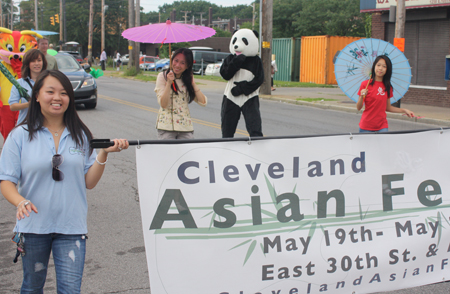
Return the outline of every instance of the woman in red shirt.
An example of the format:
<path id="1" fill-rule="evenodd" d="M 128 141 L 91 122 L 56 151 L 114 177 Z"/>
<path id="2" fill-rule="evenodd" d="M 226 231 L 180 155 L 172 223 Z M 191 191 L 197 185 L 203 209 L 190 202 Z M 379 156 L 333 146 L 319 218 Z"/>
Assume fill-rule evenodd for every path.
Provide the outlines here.
<path id="1" fill-rule="evenodd" d="M 414 113 L 407 109 L 399 108 L 392 106 L 390 102 L 390 98 L 393 97 L 393 88 L 390 81 L 392 74 L 392 64 L 390 59 L 384 55 L 380 55 L 375 60 L 372 67 L 371 79 L 362 82 L 358 94 L 359 96 L 356 106 L 359 111 L 365 104 L 365 107 L 359 124 L 360 128 L 360 132 L 388 132 L 388 123 L 386 117 L 386 111 L 396 113 L 403 113 L 410 117 L 414 117 Z"/>

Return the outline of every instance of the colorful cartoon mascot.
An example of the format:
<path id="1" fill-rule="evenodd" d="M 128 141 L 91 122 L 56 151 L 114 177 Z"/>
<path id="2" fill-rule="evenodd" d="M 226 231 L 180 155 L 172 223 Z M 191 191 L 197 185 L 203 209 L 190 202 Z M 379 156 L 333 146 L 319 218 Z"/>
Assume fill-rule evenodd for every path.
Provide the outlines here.
<path id="1" fill-rule="evenodd" d="M 2 63 L 15 79 L 21 78 L 21 71 L 23 56 L 26 51 L 35 47 L 36 45 L 36 40 L 34 36 L 41 38 L 43 37 L 35 32 L 27 30 L 23 31 L 12 31 L 6 28 L 0 27 L 0 56 L 2 60 Z M 12 129 L 15 125 L 18 117 L 18 112 L 10 110 L 8 101 L 12 87 L 12 84 L 4 74 L 0 74 L 0 98 L 1 102 L 0 115 L 0 124 L 1 122 L 0 130 L 5 140 Z"/>
<path id="2" fill-rule="evenodd" d="M 258 54 L 259 49 L 258 32 L 247 29 L 240 29 L 233 34 L 229 47 L 231 54 L 224 61 L 219 72 L 223 78 L 228 81 L 225 90 L 223 99 L 221 112 L 222 124 L 222 138 L 232 138 L 236 130 L 241 113 L 243 114 L 248 132 L 251 137 L 256 137 L 263 136 L 261 118 L 259 107 L 259 89 L 264 80 L 263 66 Z"/>

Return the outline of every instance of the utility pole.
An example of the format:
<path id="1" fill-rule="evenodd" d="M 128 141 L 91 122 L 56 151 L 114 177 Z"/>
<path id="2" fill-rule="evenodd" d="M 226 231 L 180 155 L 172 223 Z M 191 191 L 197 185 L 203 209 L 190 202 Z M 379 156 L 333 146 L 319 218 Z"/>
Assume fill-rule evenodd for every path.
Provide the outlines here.
<path id="1" fill-rule="evenodd" d="M 197 14 L 200 14 L 200 26 L 203 26 L 203 22 L 202 17 L 203 14 L 207 12 L 200 12 Z"/>
<path id="2" fill-rule="evenodd" d="M 140 0 L 136 0 L 135 9 L 135 27 L 136 27 L 140 26 Z M 139 42 L 135 42 L 135 50 L 136 62 L 135 64 L 136 72 L 138 72 L 140 71 L 139 64 L 140 63 L 139 60 L 140 43 Z"/>
<path id="3" fill-rule="evenodd" d="M 259 40 L 260 56 L 261 58 L 262 48 L 262 40 L 263 42 L 262 35 L 262 30 L 263 32 L 262 23 L 263 16 L 262 9 L 263 5 L 262 4 L 262 0 L 259 0 L 259 33 L 260 37 Z"/>
<path id="4" fill-rule="evenodd" d="M 255 22 L 255 10 L 256 2 L 254 2 L 253 5 L 252 21 L 252 30 L 254 30 Z"/>
<path id="5" fill-rule="evenodd" d="M 128 24 L 129 28 L 135 27 L 134 26 L 134 0 L 128 0 L 128 12 L 129 10 L 128 19 Z M 128 48 L 129 60 L 127 68 L 130 69 L 135 64 L 134 61 L 135 61 L 134 58 L 133 54 L 134 42 L 129 40 L 128 43 Z"/>
<path id="6" fill-rule="evenodd" d="M 271 70 L 272 38 L 273 16 L 273 0 L 262 0 L 263 9 L 262 33 L 261 32 L 263 42 L 261 56 L 262 61 L 263 65 L 264 75 L 264 82 L 262 85 L 260 90 L 262 94 L 269 95 L 271 94 Z"/>
<path id="7" fill-rule="evenodd" d="M 12 0 L 11 2 L 11 19 L 10 17 L 11 21 L 11 31 L 13 30 L 13 26 L 14 14 L 13 15 L 14 9 L 14 5 Z"/>
<path id="8" fill-rule="evenodd" d="M 2 11 L 3 13 L 2 8 L 2 0 L 0 0 L 0 26 L 3 27 L 3 15 Z"/>
<path id="9" fill-rule="evenodd" d="M 102 10 L 101 17 L 101 51 L 102 53 L 105 47 L 105 0 L 102 0 L 101 7 L 101 12 Z"/>
<path id="10" fill-rule="evenodd" d="M 88 57 L 87 55 L 88 62 L 91 61 L 92 57 L 92 50 L 93 32 L 93 23 L 94 5 L 94 0 L 90 0 L 90 4 L 89 21 L 89 26 L 88 45 Z"/>
<path id="11" fill-rule="evenodd" d="M 404 34 L 406 17 L 406 13 L 405 0 L 397 0 L 396 16 L 395 31 L 395 38 L 404 38 Z M 401 99 L 398 100 L 398 101 L 392 104 L 393 106 L 401 108 L 400 107 L 401 103 Z"/>
<path id="12" fill-rule="evenodd" d="M 195 25 L 195 17 L 193 13 L 192 18 L 192 25 Z"/>
<path id="13" fill-rule="evenodd" d="M 395 31 L 395 38 L 404 38 L 405 23 L 406 13 L 405 0 L 397 0 L 396 18 Z"/>
<path id="14" fill-rule="evenodd" d="M 38 30 L 38 0 L 35 0 L 35 29 Z M 1 0 L 0 2 L 0 7 L 1 5 Z"/>
<path id="15" fill-rule="evenodd" d="M 65 0 L 63 0 L 63 6 L 64 20 L 64 24 L 63 22 L 64 28 L 64 40 L 63 38 L 64 43 L 67 42 L 67 38 L 66 23 L 66 9 Z"/>
<path id="16" fill-rule="evenodd" d="M 63 5 L 62 0 L 60 0 L 60 36 L 59 40 L 63 40 L 63 30 L 64 22 L 63 9 Z M 36 1 L 37 3 L 37 0 Z"/>
<path id="17" fill-rule="evenodd" d="M 179 11 L 185 13 L 185 17 L 184 15 L 185 22 L 183 23 L 187 24 L 187 13 L 190 13 L 192 11 Z"/>

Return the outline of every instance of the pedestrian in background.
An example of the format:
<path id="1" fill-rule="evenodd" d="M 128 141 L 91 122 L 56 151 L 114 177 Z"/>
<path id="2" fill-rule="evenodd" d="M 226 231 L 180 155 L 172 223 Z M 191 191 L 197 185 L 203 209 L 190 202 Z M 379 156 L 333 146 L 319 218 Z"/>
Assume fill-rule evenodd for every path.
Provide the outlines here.
<path id="1" fill-rule="evenodd" d="M 102 176 L 109 152 L 117 152 L 129 147 L 127 140 L 114 138 L 114 146 L 102 150 L 98 153 L 89 147 L 89 142 L 92 138 L 91 132 L 78 116 L 75 107 L 73 87 L 68 78 L 61 71 L 45 70 L 37 78 L 30 101 L 29 111 L 26 120 L 12 131 L 5 142 L 0 159 L 0 186 L 3 196 L 17 208 L 16 214 L 17 220 L 14 230 L 18 244 L 18 253 L 22 252 L 23 279 L 21 293 L 42 293 L 46 278 L 50 254 L 53 255 L 56 274 L 57 293 L 80 293 L 85 258 L 87 233 L 87 208 L 86 189 L 94 188 Z"/>
<path id="2" fill-rule="evenodd" d="M 276 62 L 276 58 L 275 54 L 272 54 L 271 71 L 271 91 L 275 91 L 276 90 L 273 86 L 273 80 L 274 74 L 278 71 Z"/>
<path id="3" fill-rule="evenodd" d="M 116 64 L 117 70 L 118 72 L 120 69 L 121 61 L 120 57 L 121 57 L 120 53 L 117 51 L 115 51 Z"/>
<path id="4" fill-rule="evenodd" d="M 47 69 L 50 70 L 54 70 L 52 69 L 58 70 L 58 66 L 55 57 L 51 56 L 52 55 L 47 54 L 47 51 L 49 46 L 49 42 L 47 38 L 37 39 L 38 45 L 38 50 L 45 54 L 45 57 L 47 61 Z"/>
<path id="5" fill-rule="evenodd" d="M 207 102 L 207 98 L 198 87 L 195 82 L 192 69 L 193 65 L 193 55 L 191 50 L 186 48 L 180 48 L 173 53 L 172 60 L 172 68 L 158 74 L 155 89 L 158 101 L 161 107 L 159 110 L 156 126 L 158 134 L 158 139 L 162 140 L 167 139 L 194 139 L 193 126 L 188 104 L 194 101 L 202 106 L 206 106 Z"/>
<path id="6" fill-rule="evenodd" d="M 100 61 L 102 70 L 106 70 L 106 65 L 107 55 L 105 50 L 103 48 L 103 50 L 100 56 Z"/>
<path id="7" fill-rule="evenodd" d="M 17 80 L 20 86 L 26 89 L 31 98 L 32 93 L 32 89 L 34 85 L 37 78 L 41 72 L 47 68 L 47 62 L 44 53 L 36 49 L 29 49 L 25 54 L 23 58 L 23 62 L 21 70 L 21 76 L 23 77 Z M 10 109 L 13 111 L 19 111 L 19 116 L 16 124 L 19 124 L 25 119 L 28 112 L 29 102 L 25 98 L 21 97 L 17 88 L 13 85 L 10 96 L 9 101 Z"/>
<path id="8" fill-rule="evenodd" d="M 356 105 L 357 110 L 361 110 L 364 104 L 365 106 L 359 125 L 361 133 L 378 132 L 388 132 L 388 123 L 386 117 L 386 111 L 396 113 L 403 113 L 410 117 L 414 117 L 414 113 L 407 109 L 399 108 L 392 106 L 390 102 L 390 98 L 393 97 L 393 88 L 391 84 L 392 68 L 391 60 L 386 55 L 380 55 L 375 60 L 372 67 L 371 79 L 362 82 L 358 94 L 360 95 Z"/>

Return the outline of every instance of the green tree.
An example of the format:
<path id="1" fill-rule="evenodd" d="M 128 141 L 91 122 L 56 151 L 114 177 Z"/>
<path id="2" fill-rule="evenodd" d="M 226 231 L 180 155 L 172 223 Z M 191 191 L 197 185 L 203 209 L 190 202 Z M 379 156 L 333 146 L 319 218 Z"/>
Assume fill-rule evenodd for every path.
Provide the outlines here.
<path id="1" fill-rule="evenodd" d="M 302 8 L 293 24 L 293 27 L 300 36 L 324 35 L 341 36 L 365 36 L 364 20 L 359 11 L 359 0 L 303 0 Z"/>
<path id="2" fill-rule="evenodd" d="M 180 48 L 188 48 L 192 46 L 191 44 L 186 42 L 181 42 L 183 43 L 172 43 L 171 46 L 171 51 L 175 51 Z M 164 58 L 168 58 L 169 54 L 169 44 L 164 44 L 160 49 L 159 54 L 160 52 L 159 56 L 161 59 Z"/>
<path id="3" fill-rule="evenodd" d="M 294 21 L 297 19 L 299 11 L 301 11 L 302 5 L 302 0 L 274 0 L 273 7 L 273 38 L 282 38 L 299 37 L 301 36 L 296 31 L 293 25 Z"/>
<path id="4" fill-rule="evenodd" d="M 212 28 L 216 31 L 216 34 L 212 37 L 231 37 L 232 35 L 232 33 L 228 31 L 225 31 L 215 27 L 216 28 Z"/>

